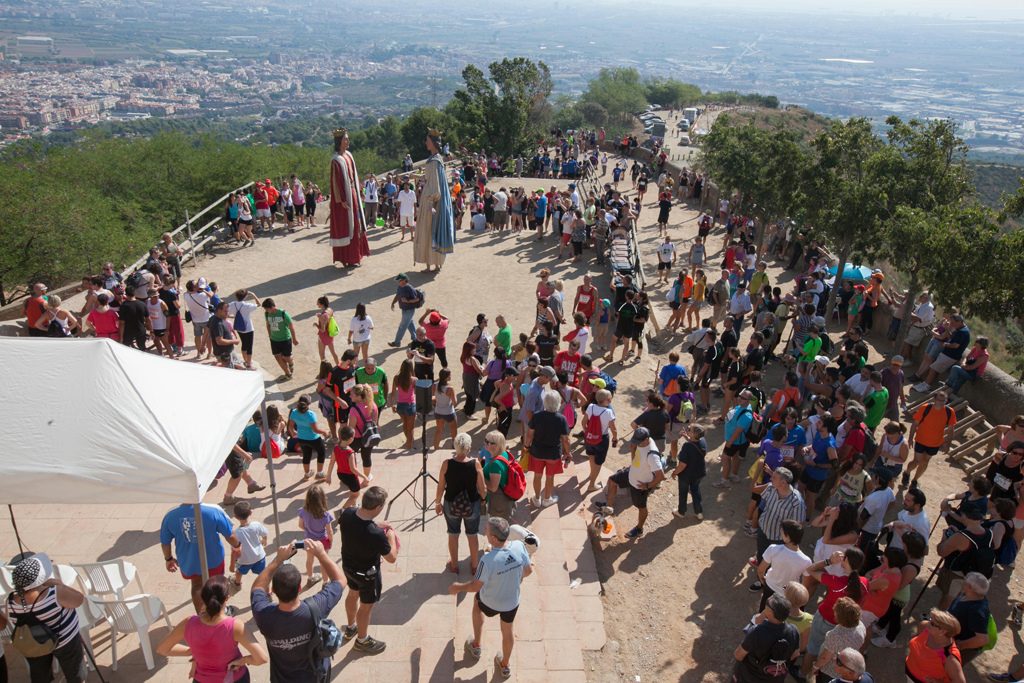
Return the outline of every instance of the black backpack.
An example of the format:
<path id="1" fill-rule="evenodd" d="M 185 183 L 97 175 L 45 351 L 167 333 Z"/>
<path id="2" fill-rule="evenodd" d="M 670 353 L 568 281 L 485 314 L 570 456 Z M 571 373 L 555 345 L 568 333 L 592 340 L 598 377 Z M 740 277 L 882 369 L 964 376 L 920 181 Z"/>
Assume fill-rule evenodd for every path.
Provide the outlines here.
<path id="1" fill-rule="evenodd" d="M 145 283 L 145 279 L 141 271 L 137 270 L 132 272 L 125 281 L 125 286 L 126 292 L 135 292 L 133 291 Z"/>
<path id="2" fill-rule="evenodd" d="M 417 301 L 414 305 L 415 308 L 420 308 L 424 305 L 425 301 L 425 292 L 421 289 L 415 289 Z"/>
<path id="3" fill-rule="evenodd" d="M 309 599 L 302 601 L 309 607 L 314 623 L 314 627 L 310 643 L 310 661 L 318 683 L 327 683 L 331 678 L 331 660 L 341 646 L 343 639 L 341 632 L 332 620 L 321 615 L 314 599 Z"/>
<path id="4" fill-rule="evenodd" d="M 996 549 L 992 547 L 993 535 L 990 528 L 985 528 L 985 540 L 981 545 L 965 531 L 960 532 L 968 539 L 973 547 L 971 551 L 959 551 L 950 558 L 949 569 L 958 572 L 965 574 L 972 571 L 982 573 L 987 579 L 992 577 L 996 556 Z"/>

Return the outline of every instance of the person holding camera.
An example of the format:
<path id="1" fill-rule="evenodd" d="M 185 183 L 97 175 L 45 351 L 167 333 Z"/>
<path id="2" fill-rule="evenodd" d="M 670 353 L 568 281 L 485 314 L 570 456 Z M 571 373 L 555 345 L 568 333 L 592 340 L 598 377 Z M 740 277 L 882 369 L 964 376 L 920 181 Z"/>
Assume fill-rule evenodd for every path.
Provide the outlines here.
<path id="1" fill-rule="evenodd" d="M 319 680 L 311 659 L 309 644 L 318 625 L 309 603 L 314 603 L 320 619 L 325 618 L 340 601 L 342 592 L 342 571 L 330 557 L 321 542 L 308 539 L 279 547 L 273 560 L 255 580 L 251 594 L 251 606 L 255 622 L 266 642 L 270 663 L 270 679 L 272 683 L 315 683 Z M 302 585 L 302 574 L 299 568 L 288 561 L 302 549 L 320 564 L 326 580 L 319 593 L 306 600 L 300 600 L 299 596 Z M 270 596 L 270 591 L 277 600 L 276 605 Z"/>

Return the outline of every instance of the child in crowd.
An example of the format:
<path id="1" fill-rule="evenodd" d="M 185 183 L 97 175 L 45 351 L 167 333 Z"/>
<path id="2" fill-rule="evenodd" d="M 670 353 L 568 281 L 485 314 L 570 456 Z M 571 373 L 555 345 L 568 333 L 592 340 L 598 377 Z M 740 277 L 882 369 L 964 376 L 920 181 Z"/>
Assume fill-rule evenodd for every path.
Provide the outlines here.
<path id="1" fill-rule="evenodd" d="M 258 576 L 266 567 L 266 555 L 265 548 L 268 542 L 269 533 L 265 526 L 258 522 L 250 521 L 252 513 L 251 504 L 247 501 L 239 501 L 234 504 L 233 513 L 239 523 L 234 533 L 240 544 L 238 548 L 232 549 L 232 570 L 234 574 L 232 581 L 237 587 L 241 587 L 241 577 L 251 572 L 254 576 Z"/>
<path id="2" fill-rule="evenodd" d="M 354 437 L 354 431 L 349 425 L 343 425 L 339 428 L 338 444 L 334 447 L 333 456 L 328 466 L 326 481 L 327 485 L 331 484 L 333 471 L 337 464 L 339 482 L 349 490 L 343 505 L 344 508 L 355 507 L 358 502 L 360 489 L 370 483 L 357 465 L 355 451 L 350 447 Z"/>
<path id="3" fill-rule="evenodd" d="M 307 492 L 303 506 L 299 511 L 299 527 L 303 530 L 305 539 L 320 541 L 327 552 L 331 549 L 333 538 L 333 530 L 331 524 L 334 516 L 327 510 L 327 502 L 325 493 L 321 485 L 312 485 Z M 314 575 L 312 569 L 314 557 L 312 553 L 307 553 L 306 569 L 307 587 L 315 584 L 321 580 L 321 574 Z"/>

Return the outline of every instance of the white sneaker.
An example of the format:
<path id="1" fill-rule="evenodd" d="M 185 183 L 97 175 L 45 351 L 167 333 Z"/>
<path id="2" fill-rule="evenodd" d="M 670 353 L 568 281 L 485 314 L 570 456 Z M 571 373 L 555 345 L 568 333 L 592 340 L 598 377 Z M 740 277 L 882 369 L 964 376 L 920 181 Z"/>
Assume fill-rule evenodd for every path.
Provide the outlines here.
<path id="1" fill-rule="evenodd" d="M 529 504 L 534 507 L 538 508 L 542 507 L 542 501 L 540 497 L 531 497 L 529 500 Z"/>
<path id="2" fill-rule="evenodd" d="M 888 640 L 884 635 L 879 635 L 871 639 L 871 643 L 877 647 L 884 648 L 896 648 L 898 644 Z"/>
<path id="3" fill-rule="evenodd" d="M 924 382 L 919 382 L 921 383 L 916 384 L 912 387 L 916 392 L 921 393 L 925 393 L 929 392 L 931 388 L 930 385 Z"/>
<path id="4" fill-rule="evenodd" d="M 542 503 L 544 507 L 546 507 L 557 504 L 559 499 L 557 495 L 553 495 L 549 498 L 543 499 Z"/>

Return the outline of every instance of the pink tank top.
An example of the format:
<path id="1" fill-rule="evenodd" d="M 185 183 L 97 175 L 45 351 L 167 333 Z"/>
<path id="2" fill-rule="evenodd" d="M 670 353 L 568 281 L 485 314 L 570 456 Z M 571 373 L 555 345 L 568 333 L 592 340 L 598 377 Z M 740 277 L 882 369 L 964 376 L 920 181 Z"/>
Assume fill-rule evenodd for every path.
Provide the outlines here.
<path id="1" fill-rule="evenodd" d="M 233 617 L 227 617 L 215 625 L 204 624 L 199 616 L 192 616 L 186 624 L 184 639 L 191 649 L 195 662 L 194 680 L 198 683 L 223 683 L 227 680 L 236 681 L 244 676 L 246 669 L 242 667 L 235 670 L 232 678 L 228 678 L 228 664 L 242 656 L 233 635 L 233 630 L 235 621 Z"/>

